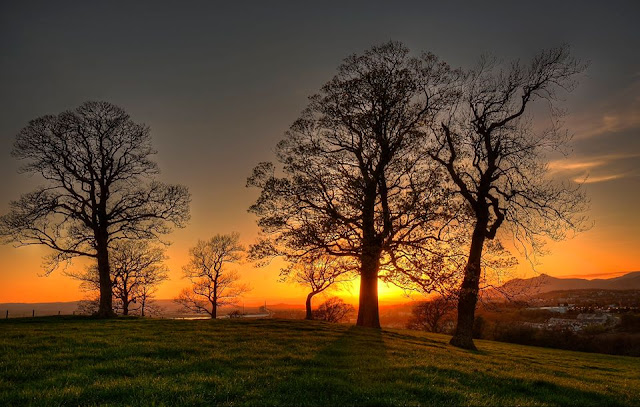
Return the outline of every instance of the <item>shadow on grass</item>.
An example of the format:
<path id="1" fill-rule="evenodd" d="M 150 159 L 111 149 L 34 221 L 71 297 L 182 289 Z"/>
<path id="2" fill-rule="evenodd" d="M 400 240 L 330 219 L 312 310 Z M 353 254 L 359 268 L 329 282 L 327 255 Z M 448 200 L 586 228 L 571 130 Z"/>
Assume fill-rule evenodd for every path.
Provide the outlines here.
<path id="1" fill-rule="evenodd" d="M 406 341 L 409 346 L 421 345 L 422 352 L 431 352 L 436 348 L 453 350 L 449 345 L 436 340 L 392 332 L 355 327 L 351 327 L 343 335 L 320 351 L 313 359 L 301 363 L 292 374 L 285 375 L 266 397 L 254 401 L 269 405 L 485 405 L 535 405 L 540 404 L 563 405 L 620 405 L 620 399 L 613 394 L 609 395 L 556 384 L 549 380 L 502 377 L 500 371 L 495 374 L 482 371 L 465 364 L 462 358 L 460 368 L 446 368 L 435 365 L 420 365 L 419 360 L 414 364 L 390 353 L 383 340 L 389 339 Z M 479 351 L 470 353 L 491 358 L 490 352 Z M 440 354 L 443 359 L 447 354 Z"/>
<path id="2" fill-rule="evenodd" d="M 396 386 L 397 380 L 391 367 L 392 363 L 383 339 L 384 333 L 379 330 L 353 326 L 337 339 L 317 353 L 314 358 L 300 363 L 298 369 L 283 378 L 268 398 L 254 401 L 269 405 L 391 405 L 424 404 L 414 399 L 406 399 L 406 391 Z M 440 402 L 460 402 L 462 398 L 452 399 L 450 394 L 434 390 L 429 399 Z"/>
<path id="3" fill-rule="evenodd" d="M 13 329 L 4 335 L 0 327 L 0 346 L 4 342 L 5 354 L 0 353 L 0 405 L 87 405 L 108 403 L 114 405 L 462 405 L 608 405 L 634 404 L 633 392 L 617 393 L 613 384 L 611 390 L 587 388 L 579 378 L 556 382 L 550 372 L 537 365 L 533 371 L 526 363 L 494 364 L 505 356 L 489 347 L 480 355 L 459 351 L 446 344 L 446 337 L 412 335 L 407 333 L 297 321 L 224 321 L 193 323 L 139 320 L 124 324 L 95 322 L 80 324 L 51 325 L 42 329 Z M 512 367 L 514 371 L 505 371 L 504 366 Z M 71 331 L 82 326 L 82 331 Z"/>

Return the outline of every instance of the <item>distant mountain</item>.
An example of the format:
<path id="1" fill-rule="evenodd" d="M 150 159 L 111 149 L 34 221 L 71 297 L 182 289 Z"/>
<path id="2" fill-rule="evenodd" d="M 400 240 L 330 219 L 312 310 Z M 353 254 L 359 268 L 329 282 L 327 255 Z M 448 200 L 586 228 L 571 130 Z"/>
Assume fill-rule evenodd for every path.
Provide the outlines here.
<path id="1" fill-rule="evenodd" d="M 502 293 L 513 296 L 525 296 L 554 291 L 565 290 L 595 289 L 612 290 L 619 290 L 640 289 L 640 271 L 634 271 L 618 277 L 607 279 L 594 279 L 590 280 L 582 278 L 563 278 L 553 277 L 545 274 L 527 279 L 515 279 L 509 281 L 497 289 L 491 290 L 490 295 Z"/>

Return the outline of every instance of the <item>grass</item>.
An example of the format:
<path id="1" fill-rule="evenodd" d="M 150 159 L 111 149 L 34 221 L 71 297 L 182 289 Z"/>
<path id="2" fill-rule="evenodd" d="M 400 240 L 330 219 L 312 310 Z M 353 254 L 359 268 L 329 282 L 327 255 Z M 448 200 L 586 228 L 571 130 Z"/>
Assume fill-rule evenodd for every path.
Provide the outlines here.
<path id="1" fill-rule="evenodd" d="M 556 350 L 477 340 L 479 351 L 471 352 L 449 347 L 448 336 L 397 330 L 375 330 L 316 322 L 284 320 L 238 320 L 194 321 L 121 318 L 114 320 L 53 317 L 0 321 L 0 405 L 335 405 L 640 405 L 640 359 Z"/>

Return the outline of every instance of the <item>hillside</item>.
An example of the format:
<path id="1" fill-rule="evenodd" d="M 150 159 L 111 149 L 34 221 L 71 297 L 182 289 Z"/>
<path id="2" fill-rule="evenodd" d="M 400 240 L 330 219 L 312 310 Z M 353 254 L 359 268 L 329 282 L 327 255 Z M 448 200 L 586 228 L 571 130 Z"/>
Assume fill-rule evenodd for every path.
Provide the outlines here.
<path id="1" fill-rule="evenodd" d="M 0 405 L 76 405 L 81 404 L 148 405 L 480 405 L 632 405 L 640 401 L 640 359 L 554 350 L 484 341 L 478 341 L 479 352 L 464 351 L 448 346 L 446 336 L 397 330 L 376 330 L 315 322 L 278 320 L 243 320 L 187 321 L 123 318 L 105 321 L 74 317 L 0 320 Z"/>
<path id="2" fill-rule="evenodd" d="M 527 279 L 516 279 L 508 281 L 497 290 L 512 295 L 527 295 L 544 293 L 554 291 L 578 290 L 591 289 L 616 290 L 621 290 L 640 289 L 640 271 L 636 271 L 618 277 L 607 279 L 599 279 L 563 278 L 553 277 L 545 274 Z"/>

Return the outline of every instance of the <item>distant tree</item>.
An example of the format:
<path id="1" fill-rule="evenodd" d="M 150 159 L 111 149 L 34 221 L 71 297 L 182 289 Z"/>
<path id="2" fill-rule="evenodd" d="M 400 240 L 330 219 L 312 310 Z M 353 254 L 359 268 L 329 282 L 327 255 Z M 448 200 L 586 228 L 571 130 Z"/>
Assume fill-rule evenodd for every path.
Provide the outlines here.
<path id="1" fill-rule="evenodd" d="M 443 332 L 446 323 L 455 320 L 453 313 L 456 307 L 455 301 L 449 298 L 440 296 L 431 300 L 418 303 L 412 308 L 412 316 L 407 325 L 407 329 L 421 330 L 438 333 Z"/>
<path id="2" fill-rule="evenodd" d="M 137 308 L 133 309 L 144 316 L 153 295 L 159 284 L 168 279 L 167 268 L 163 263 L 165 259 L 164 250 L 159 247 L 152 247 L 145 241 L 120 241 L 115 243 L 110 251 L 110 267 L 112 291 L 115 302 L 115 309 L 123 315 L 129 315 L 131 308 L 131 304 L 137 304 Z M 66 274 L 82 282 L 82 288 L 87 291 L 99 291 L 100 283 L 97 271 L 97 266 L 93 265 L 83 272 L 70 272 Z"/>
<path id="3" fill-rule="evenodd" d="M 440 237 L 448 215 L 443 202 L 447 195 L 440 183 L 443 176 L 435 165 L 422 156 L 424 140 L 421 129 L 450 103 L 452 93 L 449 67 L 429 53 L 417 58 L 410 57 L 408 49 L 399 43 L 390 42 L 373 48 L 363 54 L 348 57 L 338 69 L 337 75 L 322 87 L 320 93 L 309 98 L 311 102 L 275 149 L 282 170 L 277 176 L 273 163 L 262 163 L 255 168 L 247 184 L 261 189 L 261 195 L 249 211 L 259 216 L 258 222 L 263 234 L 262 240 L 251 249 L 256 257 L 282 256 L 293 264 L 310 255 L 316 257 L 327 255 L 346 258 L 359 262 L 355 272 L 361 277 L 357 325 L 379 328 L 378 281 L 382 271 L 392 267 L 390 255 L 408 248 L 412 250 L 431 244 Z"/>
<path id="4" fill-rule="evenodd" d="M 113 244 L 120 240 L 151 240 L 169 232 L 171 224 L 182 228 L 189 217 L 189 194 L 186 187 L 178 185 L 166 185 L 152 179 L 158 172 L 158 167 L 151 157 L 155 152 L 151 145 L 150 131 L 147 126 L 135 123 L 123 109 L 106 102 L 86 102 L 74 110 L 55 115 L 43 116 L 31 121 L 17 136 L 12 155 L 26 162 L 21 171 L 30 174 L 40 174 L 46 184 L 10 203 L 10 212 L 0 217 L 0 234 L 6 241 L 24 245 L 45 245 L 53 251 L 47 258 L 47 274 L 60 264 L 80 255 L 96 259 L 100 288 L 100 303 L 97 315 L 104 317 L 114 316 L 109 253 Z"/>
<path id="5" fill-rule="evenodd" d="M 342 321 L 355 311 L 353 306 L 344 302 L 340 297 L 331 297 L 319 306 L 317 310 L 314 311 L 313 319 L 330 322 L 337 323 Z"/>
<path id="6" fill-rule="evenodd" d="M 164 307 L 159 306 L 155 299 L 155 294 L 158 288 L 154 285 L 149 285 L 147 284 L 142 286 L 139 292 L 139 296 L 137 301 L 139 305 L 138 309 L 141 316 L 155 316 L 160 314 L 164 311 Z"/>
<path id="7" fill-rule="evenodd" d="M 210 315 L 213 320 L 217 317 L 217 308 L 224 305 L 231 305 L 236 304 L 238 297 L 249 290 L 248 285 L 237 283 L 240 278 L 237 272 L 228 269 L 228 265 L 239 262 L 242 258 L 245 250 L 239 241 L 239 233 L 224 235 L 218 234 L 207 241 L 199 240 L 194 248 L 190 248 L 190 259 L 188 264 L 183 267 L 184 275 L 192 282 L 192 286 L 183 290 L 175 301 L 180 304 L 187 310 L 198 313 L 205 313 Z"/>
<path id="8" fill-rule="evenodd" d="M 571 56 L 566 46 L 541 52 L 526 66 L 516 61 L 505 68 L 484 57 L 476 69 L 470 71 L 460 85 L 459 101 L 448 117 L 441 119 L 438 125 L 433 127 L 430 156 L 446 170 L 454 187 L 472 215 L 469 249 L 459 294 L 457 326 L 451 344 L 464 348 L 475 349 L 472 337 L 475 311 L 478 296 L 485 242 L 494 239 L 504 223 L 514 239 L 530 252 L 540 251 L 543 236 L 556 240 L 564 238 L 568 232 L 580 230 L 584 224 L 581 214 L 585 207 L 585 198 L 579 186 L 555 183 L 547 177 L 546 154 L 549 150 L 562 151 L 569 138 L 561 129 L 558 110 L 554 107 L 558 90 L 571 90 L 575 85 L 575 77 L 586 67 Z M 536 100 L 543 100 L 550 108 L 552 123 L 549 129 L 535 132 L 529 116 L 525 115 Z"/>
<path id="9" fill-rule="evenodd" d="M 86 298 L 79 301 L 75 313 L 82 315 L 94 315 L 97 311 L 99 307 L 99 296 L 94 298 Z"/>
<path id="10" fill-rule="evenodd" d="M 313 319 L 312 306 L 312 298 L 316 295 L 331 289 L 335 287 L 336 283 L 341 283 L 350 280 L 349 273 L 353 272 L 353 265 L 345 262 L 339 258 L 325 256 L 318 258 L 310 258 L 304 259 L 288 268 L 284 270 L 283 277 L 289 279 L 300 285 L 310 289 L 305 302 L 306 312 L 305 319 L 309 320 Z"/>

